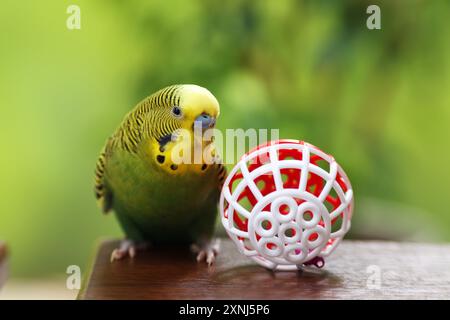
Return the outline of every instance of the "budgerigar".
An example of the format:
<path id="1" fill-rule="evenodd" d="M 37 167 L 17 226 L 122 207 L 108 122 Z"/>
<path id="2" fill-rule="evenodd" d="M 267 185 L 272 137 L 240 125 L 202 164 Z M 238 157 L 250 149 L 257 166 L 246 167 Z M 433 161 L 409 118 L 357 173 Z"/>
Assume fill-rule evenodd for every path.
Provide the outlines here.
<path id="1" fill-rule="evenodd" d="M 151 244 L 191 244 L 197 254 L 197 261 L 205 260 L 209 264 L 213 263 L 218 250 L 217 245 L 212 239 L 221 187 L 227 172 L 215 153 L 213 139 L 200 141 L 193 133 L 214 127 L 220 111 L 217 99 L 206 89 L 196 85 L 174 85 L 159 90 L 142 101 L 126 115 L 123 121 L 112 136 L 108 139 L 97 161 L 95 179 L 95 194 L 103 212 L 114 211 L 127 238 L 112 252 L 111 261 L 129 256 L 133 258 L 138 248 Z M 194 162 L 195 146 L 199 146 L 212 154 L 213 162 L 203 161 L 192 163 L 175 161 L 172 154 L 190 150 L 192 162 Z M 190 135 L 179 136 L 179 132 L 186 132 Z"/>

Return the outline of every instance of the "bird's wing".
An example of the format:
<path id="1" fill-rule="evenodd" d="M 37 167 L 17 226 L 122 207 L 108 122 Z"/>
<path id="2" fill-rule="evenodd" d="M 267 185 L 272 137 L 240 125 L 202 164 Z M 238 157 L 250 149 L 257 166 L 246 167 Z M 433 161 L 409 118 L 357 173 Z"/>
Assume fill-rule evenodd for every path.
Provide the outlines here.
<path id="1" fill-rule="evenodd" d="M 146 103 L 138 104 L 139 109 L 135 109 L 126 115 L 120 126 L 119 126 L 114 134 L 109 138 L 98 159 L 96 164 L 94 190 L 99 205 L 104 213 L 108 213 L 113 208 L 113 192 L 110 190 L 105 182 L 105 172 L 108 160 L 112 155 L 114 150 L 121 149 L 131 153 L 137 152 L 136 151 L 137 146 L 142 138 L 142 131 L 140 128 L 143 123 L 143 112 L 145 111 Z"/>
<path id="2" fill-rule="evenodd" d="M 227 171 L 225 165 L 224 167 L 223 163 L 220 162 L 216 164 L 217 166 L 218 174 L 219 192 L 221 191 L 225 180 L 227 175 Z"/>
<path id="3" fill-rule="evenodd" d="M 112 208 L 112 204 L 113 196 L 112 192 L 108 189 L 105 183 L 105 173 L 107 158 L 107 153 L 110 148 L 111 144 L 111 138 L 110 138 L 101 152 L 98 159 L 96 164 L 95 175 L 94 188 L 95 196 L 97 200 L 100 207 L 105 214 L 109 212 Z"/>

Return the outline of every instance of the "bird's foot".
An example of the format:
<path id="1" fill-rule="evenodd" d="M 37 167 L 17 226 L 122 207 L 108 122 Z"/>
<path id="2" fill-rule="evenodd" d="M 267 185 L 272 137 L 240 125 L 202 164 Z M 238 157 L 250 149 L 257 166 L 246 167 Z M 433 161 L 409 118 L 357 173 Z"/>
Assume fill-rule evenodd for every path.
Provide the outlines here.
<path id="1" fill-rule="evenodd" d="M 191 245 L 191 251 L 198 255 L 196 257 L 197 262 L 205 261 L 210 267 L 215 261 L 217 255 L 218 255 L 220 248 L 220 240 L 218 239 L 213 239 L 213 240 L 206 242 L 202 242 L 198 244 L 195 244 Z"/>
<path id="2" fill-rule="evenodd" d="M 136 256 L 136 252 L 139 250 L 144 250 L 148 248 L 149 244 L 145 242 L 140 243 L 136 243 L 135 241 L 127 239 L 121 241 L 120 246 L 112 251 L 110 260 L 112 262 L 116 260 L 120 260 L 126 258 L 127 256 L 131 258 L 132 259 Z"/>

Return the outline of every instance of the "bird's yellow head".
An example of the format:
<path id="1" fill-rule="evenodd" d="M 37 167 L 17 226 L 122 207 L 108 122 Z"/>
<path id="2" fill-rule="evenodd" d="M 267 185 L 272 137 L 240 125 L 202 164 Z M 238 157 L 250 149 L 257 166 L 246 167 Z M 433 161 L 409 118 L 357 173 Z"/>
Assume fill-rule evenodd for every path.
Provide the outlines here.
<path id="1" fill-rule="evenodd" d="M 199 128 L 201 133 L 208 129 L 213 129 L 220 112 L 219 103 L 212 93 L 208 90 L 200 86 L 189 84 L 175 85 L 164 88 L 158 91 L 140 103 L 134 113 L 135 115 L 141 114 L 145 120 L 142 127 L 150 139 L 150 159 L 156 159 L 156 163 L 171 172 L 181 172 L 188 169 L 181 165 L 175 164 L 171 160 L 174 154 L 179 155 L 178 149 L 181 147 L 189 151 L 189 153 L 192 157 L 196 152 L 191 149 L 200 145 L 200 148 L 205 148 L 211 144 L 212 140 L 203 141 L 203 136 L 198 136 Z M 190 171 L 196 166 L 189 166 Z M 204 165 L 199 166 L 204 170 Z M 186 153 L 182 154 L 187 157 Z M 183 132 L 182 136 L 179 132 Z"/>
<path id="2" fill-rule="evenodd" d="M 156 92 L 139 104 L 137 112 L 141 112 L 147 114 L 148 123 L 152 125 L 148 127 L 150 135 L 159 141 L 166 142 L 177 129 L 185 129 L 190 131 L 194 129 L 194 124 L 200 126 L 204 129 L 213 128 L 220 113 L 220 109 L 218 101 L 210 91 L 200 86 L 189 84 L 175 85 L 164 88 Z"/>
<path id="3" fill-rule="evenodd" d="M 202 87 L 195 85 L 181 85 L 177 92 L 180 98 L 179 101 L 179 105 L 172 107 L 171 112 L 173 116 L 181 123 L 181 127 L 185 129 L 192 129 L 195 121 L 204 129 L 214 127 L 217 118 L 220 112 L 219 104 L 217 100 L 210 91 Z"/>

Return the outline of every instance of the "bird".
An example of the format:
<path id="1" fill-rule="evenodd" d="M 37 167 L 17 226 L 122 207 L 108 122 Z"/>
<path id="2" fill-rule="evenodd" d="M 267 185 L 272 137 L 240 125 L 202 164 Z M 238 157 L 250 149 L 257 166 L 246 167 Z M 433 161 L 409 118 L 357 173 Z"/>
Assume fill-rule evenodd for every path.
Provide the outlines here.
<path id="1" fill-rule="evenodd" d="M 135 257 L 137 251 L 156 245 L 189 245 L 196 255 L 197 262 L 204 261 L 209 265 L 213 264 L 219 251 L 219 242 L 213 236 L 221 188 L 226 177 L 226 169 L 219 156 L 212 136 L 209 140 L 201 137 L 206 130 L 215 128 L 220 109 L 218 101 L 208 89 L 192 84 L 180 84 L 169 86 L 159 90 L 141 101 L 126 115 L 121 123 L 108 139 L 98 158 L 95 169 L 94 189 L 97 202 L 104 214 L 113 211 L 125 235 L 119 246 L 111 252 L 111 261 Z M 209 157 L 200 157 L 200 161 L 193 161 L 197 147 Z"/>

